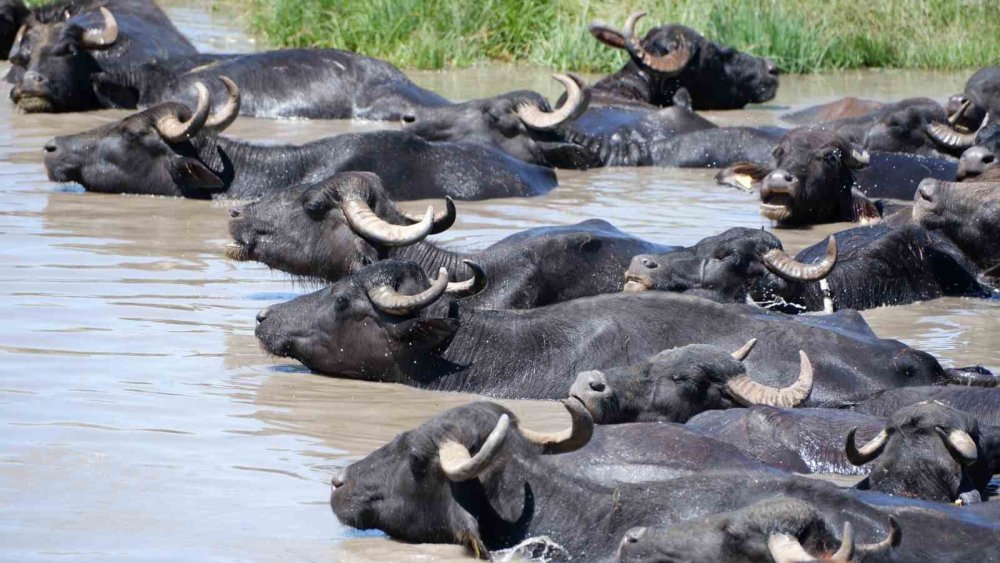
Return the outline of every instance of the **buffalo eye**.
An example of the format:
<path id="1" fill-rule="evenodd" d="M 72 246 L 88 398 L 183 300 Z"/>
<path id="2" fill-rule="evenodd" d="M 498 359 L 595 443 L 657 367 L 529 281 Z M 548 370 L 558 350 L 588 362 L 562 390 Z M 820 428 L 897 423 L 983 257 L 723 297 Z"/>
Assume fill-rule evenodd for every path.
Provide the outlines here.
<path id="1" fill-rule="evenodd" d="M 337 296 L 334 302 L 334 307 L 337 312 L 343 312 L 348 308 L 350 304 L 350 300 L 345 296 Z"/>

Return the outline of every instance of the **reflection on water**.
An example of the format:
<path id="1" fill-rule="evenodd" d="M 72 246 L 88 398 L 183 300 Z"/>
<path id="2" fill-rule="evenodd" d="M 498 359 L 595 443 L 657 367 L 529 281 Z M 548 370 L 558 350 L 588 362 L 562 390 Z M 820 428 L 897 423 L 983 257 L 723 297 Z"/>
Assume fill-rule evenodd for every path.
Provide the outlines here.
<path id="1" fill-rule="evenodd" d="M 41 164 L 41 147 L 49 137 L 92 127 L 126 114 L 111 111 L 77 115 L 22 115 L 0 102 L 0 254 L 0 507 L 0 559 L 76 557 L 97 560 L 113 557 L 157 559 L 458 559 L 464 552 L 456 546 L 408 546 L 341 527 L 328 509 L 329 479 L 335 469 L 442 410 L 473 398 L 312 376 L 294 364 L 264 356 L 252 336 L 255 312 L 308 289 L 259 266 L 225 262 L 221 249 L 226 240 L 226 205 L 172 199 L 86 194 L 49 183 Z M 458 225 L 438 238 L 462 248 L 481 246 L 520 229 L 602 217 L 631 232 L 665 243 L 687 244 L 731 226 L 764 227 L 753 196 L 712 185 L 710 170 L 611 169 L 560 173 L 561 187 L 542 199 L 461 203 Z M 866 313 L 878 332 L 927 348 L 952 364 L 1000 367 L 998 302 L 951 299 Z M 819 77 L 784 77 L 781 96 L 766 107 L 716 116 L 729 123 L 771 123 L 782 110 L 846 93 L 888 99 L 919 93 L 940 97 L 960 88 L 964 74 L 869 72 Z M 559 90 L 541 70 L 488 67 L 459 72 L 415 73 L 418 82 L 457 99 L 522 87 L 534 87 L 554 96 Z M 202 48 L 229 51 L 253 48 L 221 9 L 207 13 L 201 3 L 175 3 L 169 12 Z M 379 123 L 238 121 L 231 133 L 267 142 L 302 142 L 336 132 L 371 129 Z M 556 429 L 567 421 L 560 407 L 548 403 L 513 401 L 506 403 L 535 427 Z M 778 233 L 795 250 L 843 226 L 822 226 L 812 230 Z"/>

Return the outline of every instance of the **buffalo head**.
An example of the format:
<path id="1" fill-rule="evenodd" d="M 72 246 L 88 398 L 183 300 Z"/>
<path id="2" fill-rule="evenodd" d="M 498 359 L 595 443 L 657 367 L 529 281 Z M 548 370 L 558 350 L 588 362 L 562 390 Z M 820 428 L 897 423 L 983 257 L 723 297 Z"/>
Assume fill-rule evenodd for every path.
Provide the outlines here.
<path id="1" fill-rule="evenodd" d="M 800 263 L 785 253 L 779 240 L 767 231 L 737 227 L 700 241 L 693 246 L 658 255 L 639 255 L 634 257 L 625 275 L 626 279 L 625 291 L 659 290 L 694 294 L 721 302 L 744 302 L 751 298 L 758 301 L 784 295 L 791 284 L 820 280 L 830 274 L 836 262 L 837 252 L 835 240 L 832 236 L 824 259 L 816 264 Z"/>
<path id="2" fill-rule="evenodd" d="M 921 182 L 914 199 L 913 219 L 927 229 L 940 231 L 953 241 L 975 262 L 993 276 L 1000 274 L 1000 222 L 1000 182 L 968 182 L 956 183 L 927 179 Z"/>
<path id="3" fill-rule="evenodd" d="M 679 25 L 666 25 L 654 28 L 641 38 L 636 34 L 635 25 L 646 13 L 638 12 L 629 16 L 622 31 L 601 22 L 593 22 L 590 26 L 590 33 L 603 44 L 628 52 L 631 62 L 616 74 L 598 83 L 598 87 L 629 98 L 639 97 L 638 101 L 660 106 L 670 105 L 674 93 L 680 88 L 685 88 L 691 95 L 694 109 L 739 109 L 750 103 L 762 103 L 774 98 L 778 85 L 778 67 L 769 59 L 756 57 L 710 41 L 692 29 Z"/>
<path id="4" fill-rule="evenodd" d="M 673 561 L 772 561 L 780 563 L 819 561 L 838 562 L 888 560 L 892 557 L 891 550 L 900 544 L 902 537 L 898 523 L 890 516 L 886 538 L 875 544 L 855 544 L 853 525 L 845 521 L 839 538 L 820 512 L 811 504 L 795 498 L 777 497 L 735 511 L 692 519 L 667 527 L 635 528 L 626 533 L 619 548 L 618 561 L 626 563 Z"/>
<path id="5" fill-rule="evenodd" d="M 590 93 L 578 76 L 557 74 L 552 76 L 566 87 L 566 101 L 554 111 L 540 94 L 529 91 L 514 92 L 490 98 L 475 100 L 439 107 L 416 108 L 403 117 L 403 128 L 429 141 L 472 142 L 495 147 L 519 159 L 536 164 L 555 166 L 566 163 L 565 152 L 573 150 L 557 131 L 561 125 L 580 116 L 588 107 Z"/>
<path id="6" fill-rule="evenodd" d="M 970 141 L 969 133 L 973 133 L 988 121 L 988 114 L 1000 112 L 1000 65 L 981 68 L 967 82 L 963 93 L 954 95 L 949 98 L 946 108 L 948 116 L 946 123 L 937 129 L 943 139 L 947 139 L 957 146 Z"/>
<path id="7" fill-rule="evenodd" d="M 421 312 L 447 293 L 466 291 L 464 282 L 449 283 L 447 269 L 441 268 L 435 280 L 431 282 L 416 263 L 394 260 L 384 260 L 361 269 L 324 289 L 269 308 L 257 314 L 256 336 L 265 350 L 274 355 L 294 358 L 315 371 L 368 379 L 393 380 L 399 371 L 419 364 L 428 352 L 448 343 L 457 329 L 458 320 L 449 318 L 421 318 Z"/>
<path id="8" fill-rule="evenodd" d="M 523 481 L 505 478 L 505 464 L 515 459 L 528 460 L 542 455 L 573 451 L 587 445 L 593 430 L 593 424 L 585 410 L 576 401 L 568 400 L 564 403 L 572 419 L 572 426 L 563 432 L 543 433 L 524 428 L 510 411 L 494 403 L 474 403 L 446 411 L 415 429 L 402 433 L 389 443 L 348 467 L 332 479 L 331 508 L 342 523 L 359 529 L 379 529 L 396 538 L 415 542 L 454 543 L 468 546 L 474 556 L 484 558 L 503 541 L 488 524 L 498 518 L 514 523 L 520 518 L 524 500 Z"/>
<path id="9" fill-rule="evenodd" d="M 731 354 L 713 346 L 703 345 L 690 345 L 661 352 L 642 364 L 610 370 L 581 372 L 569 393 L 583 403 L 598 424 L 648 421 L 685 422 L 693 416 L 707 410 L 731 408 L 742 405 L 761 404 L 790 407 L 800 404 L 806 400 L 811 392 L 813 376 L 811 364 L 804 353 L 800 351 L 801 369 L 796 381 L 781 390 L 753 381 L 742 362 L 757 341 L 752 340 L 739 350 Z"/>
<path id="10" fill-rule="evenodd" d="M 433 234 L 443 232 L 455 222 L 456 212 L 453 201 L 447 197 L 444 212 L 435 216 L 431 207 L 423 216 L 413 216 L 399 210 L 387 195 L 378 176 L 369 172 L 344 172 L 316 183 L 302 184 L 268 194 L 258 201 L 230 211 L 229 231 L 235 241 L 226 246 L 227 257 L 239 261 L 256 260 L 273 268 L 297 275 L 336 280 L 363 267 L 386 257 L 386 249 L 414 244 Z"/>
<path id="11" fill-rule="evenodd" d="M 72 15 L 67 11 L 64 18 L 53 21 L 32 19 L 25 28 L 23 39 L 18 42 L 11 54 L 12 63 L 25 68 L 11 92 L 11 99 L 25 112 L 52 112 L 88 109 L 97 105 L 89 78 L 101 70 L 96 58 L 98 52 L 111 48 L 118 39 L 118 26 L 114 16 L 107 8 L 102 7 L 97 11 Z"/>
<path id="12" fill-rule="evenodd" d="M 203 84 L 196 83 L 197 105 L 193 111 L 184 105 L 171 102 L 159 104 L 115 123 L 96 128 L 82 133 L 54 138 L 45 145 L 45 163 L 50 179 L 59 182 L 79 182 L 89 191 L 204 197 L 213 190 L 225 190 L 225 179 L 221 177 L 223 164 L 213 148 L 201 151 L 203 137 L 221 132 L 235 120 L 239 112 L 240 96 L 237 86 L 228 78 L 222 77 L 230 96 L 225 105 L 214 114 L 210 113 L 209 92 Z"/>
<path id="13" fill-rule="evenodd" d="M 748 163 L 739 163 L 721 171 L 715 178 L 720 183 L 738 186 L 742 189 L 759 187 L 762 215 L 783 225 L 793 225 L 856 220 L 879 217 L 878 211 L 868 199 L 855 189 L 855 171 L 868 165 L 868 152 L 858 148 L 836 133 L 822 129 L 802 128 L 790 131 L 782 138 L 772 152 L 775 166 L 771 167 Z"/>
<path id="14" fill-rule="evenodd" d="M 1000 122 L 982 128 L 977 136 L 975 145 L 964 151 L 960 159 L 956 176 L 956 180 L 977 182 L 984 181 L 1000 181 L 1000 140 Z"/>
<path id="15" fill-rule="evenodd" d="M 904 153 L 933 157 L 957 156 L 962 150 L 943 143 L 931 134 L 933 124 L 943 122 L 946 116 L 945 109 L 935 101 L 928 98 L 912 98 L 886 105 L 873 112 L 875 117 L 866 132 L 863 141 L 866 149 L 872 151 Z"/>
<path id="16" fill-rule="evenodd" d="M 936 401 L 925 401 L 896 410 L 883 430 L 866 444 L 859 446 L 855 443 L 856 428 L 848 432 L 846 440 L 846 456 L 853 465 L 861 465 L 871 462 L 871 472 L 863 487 L 891 494 L 942 502 L 978 502 L 992 474 L 981 449 L 978 423 L 973 416 Z"/>

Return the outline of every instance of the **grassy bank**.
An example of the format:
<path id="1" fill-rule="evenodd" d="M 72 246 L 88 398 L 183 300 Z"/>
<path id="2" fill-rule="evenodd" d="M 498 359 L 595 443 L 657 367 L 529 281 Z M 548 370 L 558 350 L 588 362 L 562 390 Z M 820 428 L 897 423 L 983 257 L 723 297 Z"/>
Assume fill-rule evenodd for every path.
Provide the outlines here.
<path id="1" fill-rule="evenodd" d="M 791 73 L 864 67 L 957 69 L 1000 63 L 1000 11 L 988 0 L 680 0 L 652 2 L 595 0 L 251 0 L 251 19 L 254 30 L 272 45 L 288 47 L 323 46 L 344 48 L 383 58 L 407 68 L 460 67 L 491 60 L 531 63 L 558 69 L 606 71 L 619 67 L 625 55 L 600 45 L 585 30 L 592 19 L 603 19 L 619 26 L 631 10 L 644 9 L 650 14 L 639 26 L 640 32 L 659 22 L 677 22 L 691 26 L 714 40 L 760 55 L 770 56 Z"/>

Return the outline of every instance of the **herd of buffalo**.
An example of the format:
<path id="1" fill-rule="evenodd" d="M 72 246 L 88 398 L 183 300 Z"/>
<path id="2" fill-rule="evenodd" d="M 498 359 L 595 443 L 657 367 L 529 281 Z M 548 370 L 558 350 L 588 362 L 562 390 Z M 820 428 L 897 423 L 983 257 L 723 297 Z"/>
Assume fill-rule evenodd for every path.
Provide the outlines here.
<path id="1" fill-rule="evenodd" d="M 52 181 L 80 183 L 87 191 L 253 201 L 230 210 L 228 257 L 327 282 L 327 287 L 258 313 L 256 336 L 267 353 L 295 359 L 319 374 L 505 398 L 562 400 L 572 422 L 564 432 L 532 431 L 496 402 L 475 402 L 446 412 L 403 434 L 333 477 L 332 509 L 342 523 L 408 541 L 463 544 L 478 558 L 517 546 L 524 554 L 549 559 L 644 561 L 1000 561 L 1000 502 L 990 500 L 1000 462 L 1000 379 L 983 367 L 947 368 L 929 353 L 875 335 L 857 310 L 951 296 L 991 298 L 1000 285 L 1000 66 L 984 66 L 944 105 L 926 97 L 883 103 L 851 97 L 783 116 L 789 127 L 719 127 L 697 111 L 735 109 L 774 98 L 781 74 L 775 63 L 710 41 L 688 27 L 666 24 L 637 35 L 641 12 L 628 16 L 620 28 L 596 21 L 589 29 L 596 40 L 629 56 L 621 70 L 590 85 L 574 74 L 554 75 L 566 93 L 556 102 L 527 90 L 456 103 L 418 86 L 388 62 L 337 49 L 299 49 L 231 54 L 200 54 L 151 0 L 74 0 L 28 9 L 18 0 L 0 0 L 0 53 L 10 60 L 11 101 L 26 113 L 121 108 L 139 111 L 119 121 L 45 143 L 44 164 Z M 718 167 L 717 183 L 759 193 L 761 214 L 785 228 L 832 222 L 858 223 L 791 257 L 769 231 L 734 227 L 686 248 L 643 240 L 601 220 L 526 230 L 476 252 L 459 252 L 427 240 L 454 225 L 457 200 L 539 196 L 558 186 L 555 170 L 610 166 Z M 392 129 L 332 136 L 303 145 L 259 145 L 224 136 L 237 117 L 393 120 Z M 417 215 L 399 210 L 394 201 L 444 197 L 444 208 Z M 803 474 L 856 476 L 850 489 Z"/>

